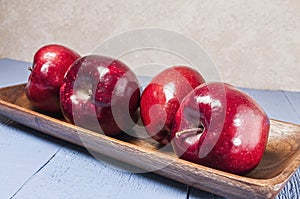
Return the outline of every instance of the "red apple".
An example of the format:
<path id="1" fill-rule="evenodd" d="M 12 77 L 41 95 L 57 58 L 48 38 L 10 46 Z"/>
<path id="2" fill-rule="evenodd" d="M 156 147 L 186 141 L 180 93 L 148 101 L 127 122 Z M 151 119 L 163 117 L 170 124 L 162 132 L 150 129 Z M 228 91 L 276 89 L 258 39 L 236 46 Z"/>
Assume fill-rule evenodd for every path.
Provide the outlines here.
<path id="1" fill-rule="evenodd" d="M 168 144 L 170 141 L 170 137 L 173 119 L 182 99 L 191 91 L 196 87 L 205 82 L 205 81 L 199 72 L 189 67 L 185 66 L 174 66 L 166 69 L 153 78 L 149 84 L 145 89 L 142 94 L 141 100 L 140 107 L 141 118 L 148 134 L 155 140 L 164 145 Z"/>
<path id="2" fill-rule="evenodd" d="M 42 47 L 35 53 L 33 61 L 33 65 L 31 69 L 31 73 L 28 80 L 25 90 L 26 95 L 33 105 L 41 111 L 49 113 L 60 113 L 59 90 L 66 72 L 69 67 L 74 61 L 80 57 L 80 55 L 68 48 L 64 46 L 55 44 L 51 44 Z"/>
<path id="3" fill-rule="evenodd" d="M 70 122 L 76 125 L 105 134 L 110 136 L 114 136 L 133 127 L 135 114 L 139 106 L 140 94 L 138 79 L 132 70 L 122 62 L 118 60 L 98 55 L 89 55 L 79 59 L 71 66 L 67 72 L 62 86 L 60 90 L 60 99 L 62 112 L 65 118 Z"/>
<path id="4" fill-rule="evenodd" d="M 255 168 L 261 160 L 267 143 L 270 125 L 269 118 L 256 101 L 246 94 L 238 89 L 228 84 L 222 83 L 210 83 L 203 84 L 190 93 L 182 102 L 176 114 L 172 130 L 172 145 L 176 154 L 183 159 L 221 170 L 237 174 L 246 174 Z"/>

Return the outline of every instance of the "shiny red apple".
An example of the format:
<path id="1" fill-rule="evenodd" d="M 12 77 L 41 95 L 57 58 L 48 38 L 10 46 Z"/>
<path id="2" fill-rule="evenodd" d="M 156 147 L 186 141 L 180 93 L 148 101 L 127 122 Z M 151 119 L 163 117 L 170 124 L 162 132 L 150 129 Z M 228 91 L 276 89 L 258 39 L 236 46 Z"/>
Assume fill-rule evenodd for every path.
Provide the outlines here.
<path id="1" fill-rule="evenodd" d="M 111 136 L 114 136 L 133 127 L 135 125 L 136 117 L 136 112 L 139 106 L 140 96 L 139 82 L 135 74 L 127 65 L 116 59 L 98 55 L 88 55 L 79 59 L 71 66 L 67 72 L 60 90 L 60 99 L 62 112 L 65 118 L 70 122 L 76 125 L 101 133 Z"/>
<path id="2" fill-rule="evenodd" d="M 35 107 L 39 109 L 40 111 L 50 113 L 60 113 L 59 90 L 63 80 L 65 74 L 67 70 L 74 61 L 80 57 L 80 55 L 67 47 L 60 45 L 55 44 L 51 44 L 42 47 L 35 53 L 33 61 L 33 65 L 31 69 L 31 73 L 28 80 L 25 90 L 26 95 L 33 105 Z"/>
<path id="3" fill-rule="evenodd" d="M 254 99 L 238 89 L 228 84 L 222 83 L 210 83 L 203 84 L 190 93 L 182 102 L 178 110 L 173 124 L 172 135 L 172 143 L 175 153 L 183 159 L 221 170 L 237 174 L 246 174 L 255 168 L 259 163 L 265 150 L 268 138 L 270 124 L 268 116 Z"/>
<path id="4" fill-rule="evenodd" d="M 190 67 L 184 66 L 174 66 L 164 70 L 154 77 L 149 84 L 145 89 L 142 94 L 141 100 L 140 107 L 141 118 L 148 134 L 155 140 L 164 145 L 168 144 L 170 141 L 170 137 L 173 120 L 176 112 L 179 107 L 180 103 L 185 96 L 196 87 L 205 82 L 204 78 L 203 78 L 199 72 L 195 70 Z"/>

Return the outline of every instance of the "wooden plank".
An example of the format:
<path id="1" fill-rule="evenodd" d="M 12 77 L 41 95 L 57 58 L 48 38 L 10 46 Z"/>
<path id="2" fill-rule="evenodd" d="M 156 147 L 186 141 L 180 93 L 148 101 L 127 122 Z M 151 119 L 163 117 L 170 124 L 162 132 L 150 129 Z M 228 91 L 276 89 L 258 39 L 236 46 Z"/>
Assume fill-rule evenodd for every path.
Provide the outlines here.
<path id="1" fill-rule="evenodd" d="M 151 198 L 179 198 L 183 199 L 186 195 L 186 186 L 151 173 L 137 174 L 118 170 L 105 164 L 95 159 L 91 155 L 81 148 L 71 145 L 66 146 L 58 153 L 52 159 L 40 172 L 33 176 L 31 180 L 16 194 L 16 198 L 90 198 L 88 199 L 97 198 Z"/>
<path id="2" fill-rule="evenodd" d="M 61 148 L 64 142 L 60 141 L 49 136 L 43 135 L 41 133 L 23 126 L 0 115 L 0 198 L 9 198 L 36 172 Z M 28 73 L 27 67 L 30 63 L 17 61 L 9 59 L 0 59 L 0 87 L 26 82 L 27 81 Z"/>
<path id="3" fill-rule="evenodd" d="M 300 92 L 292 92 L 284 91 L 284 93 L 297 114 L 297 115 L 300 120 Z"/>
<path id="4" fill-rule="evenodd" d="M 16 84 L 18 84 L 26 82 L 30 73 L 29 69 L 27 68 L 31 66 L 31 63 L 9 59 L 5 58 L 6 59 L 0 59 L 0 87 L 4 87 Z"/>
<path id="5" fill-rule="evenodd" d="M 279 199 L 292 198 L 298 198 L 300 195 L 300 168 L 298 168 L 298 169 L 290 180 L 284 188 L 279 194 L 278 197 Z M 291 105 L 297 114 L 297 115 L 300 121 L 300 92 L 288 92 L 284 91 L 284 93 L 289 101 Z"/>
<path id="6" fill-rule="evenodd" d="M 63 142 L 50 137 L 51 136 L 42 135 L 38 132 L 23 126 L 4 117 L 0 115 L 0 186 L 0 198 L 9 198 L 37 171 L 51 158 L 62 145 Z"/>
<path id="7" fill-rule="evenodd" d="M 269 116 L 271 118 L 284 121 L 293 123 L 300 124 L 300 120 L 297 113 L 296 113 L 294 108 L 290 103 L 284 92 L 285 91 L 269 91 L 250 89 L 244 89 L 245 93 L 246 92 L 255 99 L 256 99 L 258 103 L 262 106 Z"/>
<path id="8" fill-rule="evenodd" d="M 258 102 L 264 109 L 269 116 L 271 118 L 285 121 L 300 124 L 300 120 L 298 116 L 299 112 L 297 113 L 295 112 L 295 108 L 293 107 L 283 91 L 269 91 L 250 89 L 242 89 L 251 96 L 258 101 Z M 299 168 L 297 171 L 276 198 L 295 198 L 300 195 L 294 195 L 300 193 L 299 189 L 300 185 L 299 179 L 300 179 L 299 173 L 300 173 Z M 189 198 L 193 199 L 200 198 L 207 198 L 218 199 L 223 197 L 210 194 L 197 189 L 191 188 L 190 187 Z M 294 94 L 297 96 L 293 102 L 295 104 L 300 102 L 300 98 L 298 98 L 299 94 Z M 295 95 L 290 97 L 294 99 Z"/>

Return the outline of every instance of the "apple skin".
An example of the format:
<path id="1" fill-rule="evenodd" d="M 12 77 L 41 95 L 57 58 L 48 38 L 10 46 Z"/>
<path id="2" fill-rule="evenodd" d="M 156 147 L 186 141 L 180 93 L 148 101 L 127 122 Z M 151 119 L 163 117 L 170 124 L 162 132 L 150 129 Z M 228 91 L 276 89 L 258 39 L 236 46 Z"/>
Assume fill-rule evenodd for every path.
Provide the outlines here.
<path id="1" fill-rule="evenodd" d="M 265 150 L 268 138 L 270 123 L 268 116 L 254 99 L 238 89 L 228 84 L 213 82 L 214 83 L 203 84 L 190 93 L 186 97 L 182 102 L 176 114 L 172 129 L 172 145 L 174 150 L 178 157 L 196 163 L 224 171 L 236 174 L 246 174 L 253 170 L 259 163 Z"/>
<path id="2" fill-rule="evenodd" d="M 71 66 L 67 72 L 60 90 L 60 99 L 62 112 L 66 120 L 76 125 L 110 136 L 115 136 L 133 127 L 138 118 L 136 118 L 136 113 L 139 106 L 140 96 L 140 88 L 138 80 L 135 74 L 127 65 L 116 59 L 98 55 L 88 55 L 79 59 Z"/>
<path id="3" fill-rule="evenodd" d="M 149 136 L 150 136 L 161 144 L 166 145 L 170 143 L 170 136 L 172 127 L 172 123 L 176 112 L 179 107 L 180 103 L 185 96 L 196 87 L 205 82 L 204 78 L 203 78 L 199 72 L 195 70 L 190 67 L 184 66 L 174 66 L 164 70 L 154 77 L 149 84 L 145 89 L 142 94 L 140 106 L 140 112 L 142 121 Z"/>
<path id="4" fill-rule="evenodd" d="M 60 113 L 59 92 L 62 82 L 65 74 L 67 70 L 74 61 L 80 57 L 78 53 L 64 46 L 56 44 L 50 44 L 44 46 L 37 50 L 34 56 L 33 63 L 30 76 L 29 76 L 27 84 L 25 88 L 25 92 L 28 98 L 34 107 L 40 110 L 40 111 L 52 114 Z"/>

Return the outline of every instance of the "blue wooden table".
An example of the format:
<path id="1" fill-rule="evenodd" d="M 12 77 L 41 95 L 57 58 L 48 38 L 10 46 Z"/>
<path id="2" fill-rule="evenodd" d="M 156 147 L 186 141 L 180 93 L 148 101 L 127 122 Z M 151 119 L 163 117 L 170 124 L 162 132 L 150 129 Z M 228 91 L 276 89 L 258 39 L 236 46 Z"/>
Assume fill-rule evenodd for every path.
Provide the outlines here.
<path id="1" fill-rule="evenodd" d="M 165 178 L 152 173 L 136 174 L 118 170 L 108 166 L 102 162 L 95 159 L 84 149 L 56 139 L 29 128 L 23 126 L 0 115 L 0 199 L 11 198 L 110 198 L 153 198 L 174 199 L 178 198 L 182 199 L 187 198 L 223 198 L 212 194 L 191 188 L 186 185 Z M 300 124 L 300 92 L 270 91 L 247 89 L 243 89 L 257 100 L 264 108 L 270 117 L 276 119 L 294 123 Z M 0 59 L 0 87 L 3 87 L 26 82 L 29 74 L 28 67 L 30 63 L 22 62 L 9 59 Z M 300 168 L 296 172 L 277 197 L 278 198 L 300 198 Z"/>

